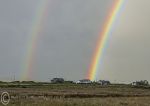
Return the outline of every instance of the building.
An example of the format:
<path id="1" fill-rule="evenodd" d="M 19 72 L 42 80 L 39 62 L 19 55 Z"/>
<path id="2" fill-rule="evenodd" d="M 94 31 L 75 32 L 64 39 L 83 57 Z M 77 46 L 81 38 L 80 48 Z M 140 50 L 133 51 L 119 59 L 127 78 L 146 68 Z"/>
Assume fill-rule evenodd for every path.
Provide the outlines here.
<path id="1" fill-rule="evenodd" d="M 93 82 L 88 79 L 83 79 L 78 81 L 77 80 L 76 84 L 91 84 Z"/>
<path id="2" fill-rule="evenodd" d="M 133 82 L 130 84 L 133 86 L 145 86 L 149 85 L 149 84 L 147 80 L 143 80 L 139 81 Z"/>
<path id="3" fill-rule="evenodd" d="M 51 83 L 64 83 L 64 79 L 62 78 L 53 78 L 51 81 Z"/>

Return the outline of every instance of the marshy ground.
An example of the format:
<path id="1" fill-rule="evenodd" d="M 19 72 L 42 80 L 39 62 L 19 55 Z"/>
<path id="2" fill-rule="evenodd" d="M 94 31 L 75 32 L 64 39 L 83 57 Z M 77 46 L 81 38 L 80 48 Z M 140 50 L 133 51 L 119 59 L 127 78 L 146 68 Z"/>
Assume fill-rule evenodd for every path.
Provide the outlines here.
<path id="1" fill-rule="evenodd" d="M 133 87 L 129 85 L 117 85 L 101 86 L 96 84 L 88 85 L 68 84 L 51 84 L 41 85 L 37 84 L 29 85 L 5 85 L 1 86 L 0 92 L 6 91 L 10 93 L 11 98 L 10 102 L 7 106 L 150 106 L 150 88 L 148 87 Z"/>

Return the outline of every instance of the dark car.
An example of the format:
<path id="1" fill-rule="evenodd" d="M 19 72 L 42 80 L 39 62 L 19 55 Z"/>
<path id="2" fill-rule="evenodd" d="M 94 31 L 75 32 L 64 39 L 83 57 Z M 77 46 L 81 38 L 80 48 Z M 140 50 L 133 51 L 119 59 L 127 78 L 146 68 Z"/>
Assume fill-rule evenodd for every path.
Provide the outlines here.
<path id="1" fill-rule="evenodd" d="M 51 83 L 64 83 L 64 79 L 62 78 L 53 78 L 51 81 Z"/>

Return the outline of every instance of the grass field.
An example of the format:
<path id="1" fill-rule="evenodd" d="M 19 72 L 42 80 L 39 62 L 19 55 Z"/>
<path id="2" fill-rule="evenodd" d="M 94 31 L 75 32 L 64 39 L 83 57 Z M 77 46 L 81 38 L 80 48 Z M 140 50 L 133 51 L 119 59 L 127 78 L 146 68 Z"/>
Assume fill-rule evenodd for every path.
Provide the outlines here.
<path id="1" fill-rule="evenodd" d="M 46 99 L 38 98 L 27 99 L 23 99 L 12 101 L 11 102 L 8 106 L 150 106 L 150 97 L 119 97 L 121 98 L 115 97 L 109 97 L 107 98 L 81 98 L 83 99 L 79 98 L 50 98 Z"/>
<path id="2" fill-rule="evenodd" d="M 91 85 L 87 85 L 67 84 L 50 84 L 46 85 L 13 85 L 5 87 L 1 86 L 0 93 L 4 92 L 2 91 L 7 91 L 11 95 L 11 99 L 9 104 L 7 105 L 10 106 L 150 106 L 150 88 L 148 87 L 134 87 L 127 85 L 118 85 L 102 86 L 95 84 Z"/>

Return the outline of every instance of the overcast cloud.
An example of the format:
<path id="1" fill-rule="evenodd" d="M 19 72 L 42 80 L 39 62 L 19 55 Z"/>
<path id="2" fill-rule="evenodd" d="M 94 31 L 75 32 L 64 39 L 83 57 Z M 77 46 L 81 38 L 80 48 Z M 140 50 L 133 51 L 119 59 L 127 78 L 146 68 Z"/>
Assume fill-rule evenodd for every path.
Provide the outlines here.
<path id="1" fill-rule="evenodd" d="M 97 39 L 109 9 L 113 2 L 113 0 L 51 0 L 47 12 L 47 16 L 44 17 L 43 23 L 41 26 L 42 30 L 41 34 L 37 43 L 37 48 L 35 54 L 35 61 L 33 67 L 33 74 L 31 79 L 41 81 L 48 81 L 48 78 L 59 77 L 63 77 L 68 80 L 76 80 L 81 79 L 85 77 L 89 67 L 96 44 Z M 150 81 L 150 77 L 148 76 L 150 73 L 149 68 L 150 70 L 150 46 L 149 37 L 150 31 L 149 32 L 150 24 L 150 14 L 149 10 L 150 0 L 127 0 L 127 1 L 110 39 L 106 52 L 104 56 L 103 66 L 101 66 L 99 76 L 97 79 L 107 79 L 113 81 L 122 81 L 126 82 L 135 80 L 146 79 Z M 22 73 L 25 58 L 26 54 L 28 39 L 31 37 L 30 32 L 33 21 L 36 17 L 35 18 L 35 13 L 40 2 L 40 0 L 1 0 L 0 3 L 0 80 L 12 80 L 15 74 L 17 80 L 20 80 Z"/>

